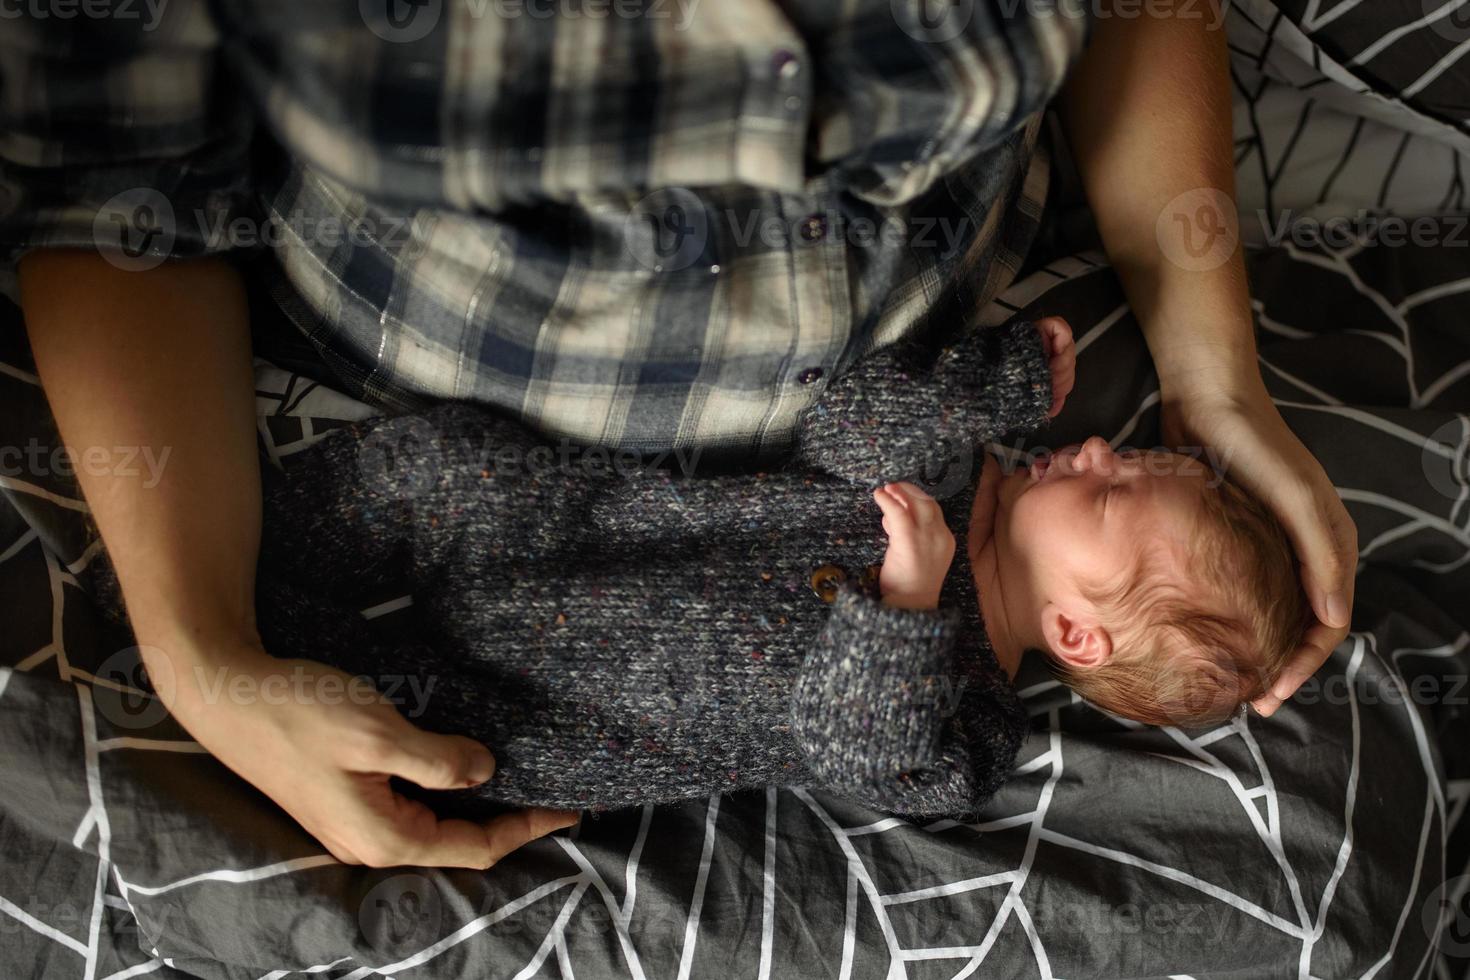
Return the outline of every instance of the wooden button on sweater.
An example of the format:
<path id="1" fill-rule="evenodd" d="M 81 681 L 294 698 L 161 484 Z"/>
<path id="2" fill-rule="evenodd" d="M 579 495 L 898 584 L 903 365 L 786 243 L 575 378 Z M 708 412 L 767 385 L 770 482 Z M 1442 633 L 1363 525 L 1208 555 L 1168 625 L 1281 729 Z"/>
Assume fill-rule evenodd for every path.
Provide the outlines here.
<path id="1" fill-rule="evenodd" d="M 847 572 L 840 566 L 828 563 L 821 566 L 812 573 L 810 581 L 813 592 L 826 603 L 831 603 L 835 600 L 840 585 L 847 580 Z"/>

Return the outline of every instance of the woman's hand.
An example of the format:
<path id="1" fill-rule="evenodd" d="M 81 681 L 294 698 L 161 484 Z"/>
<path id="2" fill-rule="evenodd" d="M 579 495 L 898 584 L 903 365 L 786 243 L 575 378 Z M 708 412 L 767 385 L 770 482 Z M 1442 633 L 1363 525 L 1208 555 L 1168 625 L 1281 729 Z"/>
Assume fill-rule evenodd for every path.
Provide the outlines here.
<path id="1" fill-rule="evenodd" d="M 257 649 L 240 649 L 210 658 L 217 666 L 177 671 L 170 661 L 159 665 L 159 650 L 145 661 L 161 697 L 188 731 L 221 762 L 269 796 L 342 862 L 377 867 L 416 865 L 486 869 L 521 845 L 577 821 L 577 813 L 534 808 L 501 815 L 485 823 L 439 818 L 426 806 L 396 793 L 388 781 L 393 775 L 429 789 L 465 789 L 487 781 L 494 772 L 494 758 L 484 746 L 466 737 L 428 733 L 413 725 L 367 681 L 309 660 L 278 660 Z M 205 659 L 191 655 L 180 659 L 201 665 Z"/>
<path id="2" fill-rule="evenodd" d="M 1285 527 L 1299 559 L 1302 582 L 1317 620 L 1269 693 L 1252 702 L 1259 713 L 1268 717 L 1318 670 L 1349 630 L 1358 550 L 1357 529 L 1323 468 L 1288 427 L 1271 401 L 1257 373 L 1211 391 L 1196 388 L 1175 394 L 1163 390 L 1163 435 L 1172 444 L 1210 447 L 1230 477 L 1269 506 Z"/>
<path id="3" fill-rule="evenodd" d="M 19 263 L 22 304 L 32 351 L 61 433 L 69 446 L 152 446 L 171 456 L 155 487 L 117 470 L 78 469 L 77 476 L 122 583 L 128 612 L 160 699 L 203 747 L 281 806 L 343 862 L 383 866 L 407 864 L 485 868 L 521 844 L 574 821 L 574 815 L 536 809 L 502 816 L 485 824 L 437 819 L 430 810 L 393 792 L 388 779 L 395 775 L 429 788 L 460 788 L 484 781 L 494 769 L 489 752 L 470 740 L 422 732 L 381 699 L 339 697 L 355 680 L 312 661 L 275 661 L 262 648 L 254 628 L 254 590 L 262 513 L 248 313 L 243 280 L 232 263 L 217 259 L 178 261 L 140 272 L 124 271 L 92 251 L 37 249 Z"/>
<path id="4" fill-rule="evenodd" d="M 891 606 L 913 609 L 937 609 L 941 588 L 954 556 L 956 541 L 946 524 L 940 505 L 920 488 L 909 482 L 888 483 L 874 491 L 874 498 L 883 514 L 883 527 L 890 540 L 881 568 L 879 583 L 884 603 Z"/>
<path id="5" fill-rule="evenodd" d="M 1066 320 L 1057 315 L 1036 320 L 1034 324 L 1041 336 L 1051 372 L 1053 399 L 1047 414 L 1049 418 L 1055 418 L 1060 413 L 1067 397 L 1075 386 L 1076 349 L 1072 331 Z"/>

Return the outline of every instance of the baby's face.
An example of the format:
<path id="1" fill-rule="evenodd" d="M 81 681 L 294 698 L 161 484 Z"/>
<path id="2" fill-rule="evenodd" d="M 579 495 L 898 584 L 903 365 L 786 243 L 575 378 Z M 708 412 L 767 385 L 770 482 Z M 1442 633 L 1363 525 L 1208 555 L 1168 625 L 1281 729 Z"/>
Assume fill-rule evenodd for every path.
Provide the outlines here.
<path id="1" fill-rule="evenodd" d="M 1093 437 L 1081 444 L 1062 448 L 1025 468 L 1017 468 L 997 482 L 993 532 L 998 572 L 1007 583 L 1017 581 L 1042 602 L 1080 597 L 1079 583 L 1111 586 L 1129 573 L 1141 543 L 1160 542 L 1179 559 L 1182 578 L 1192 531 L 1211 470 L 1195 459 L 1171 452 L 1114 452 L 1102 437 Z"/>

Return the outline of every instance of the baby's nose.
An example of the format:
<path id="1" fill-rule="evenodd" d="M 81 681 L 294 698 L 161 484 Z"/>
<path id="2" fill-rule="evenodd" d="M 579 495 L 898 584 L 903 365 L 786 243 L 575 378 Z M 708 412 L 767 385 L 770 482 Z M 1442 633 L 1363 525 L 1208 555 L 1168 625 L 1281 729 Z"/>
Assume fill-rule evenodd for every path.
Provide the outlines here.
<path id="1" fill-rule="evenodd" d="M 1114 453 L 1108 441 L 1100 436 L 1094 436 L 1089 438 L 1083 443 L 1078 452 L 1078 461 L 1085 468 L 1090 470 L 1094 469 L 1103 472 L 1109 471 L 1114 460 Z"/>

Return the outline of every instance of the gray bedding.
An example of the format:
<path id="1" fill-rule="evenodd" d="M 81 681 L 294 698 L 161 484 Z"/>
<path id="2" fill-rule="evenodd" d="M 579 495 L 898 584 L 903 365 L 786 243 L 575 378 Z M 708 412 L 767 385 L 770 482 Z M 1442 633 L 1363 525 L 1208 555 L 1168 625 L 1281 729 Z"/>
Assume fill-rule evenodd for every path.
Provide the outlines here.
<path id="1" fill-rule="evenodd" d="M 588 819 L 574 835 L 536 842 L 488 873 L 342 867 L 267 801 L 204 754 L 145 696 L 128 638 L 103 629 L 73 577 L 95 554 L 70 480 L 40 471 L 6 477 L 0 569 L 6 612 L 0 680 L 0 918 L 7 977 L 294 977 L 711 976 L 1424 976 L 1442 917 L 1450 922 L 1441 950 L 1465 968 L 1464 896 L 1470 833 L 1463 818 L 1470 782 L 1469 530 L 1470 292 L 1457 292 L 1462 257 L 1406 247 L 1337 255 L 1276 250 L 1251 255 L 1266 380 L 1289 422 L 1325 464 L 1358 521 L 1363 552 L 1353 633 L 1303 696 L 1268 721 L 1252 717 L 1204 734 L 1137 728 L 1080 704 L 1032 662 L 1020 679 L 1034 724 L 1017 771 L 978 824 L 913 826 L 815 794 L 759 792 Z M 1047 441 L 1058 445 L 1098 430 L 1127 446 L 1157 445 L 1155 387 L 1141 339 L 1112 274 L 1090 255 L 1057 260 L 1007 294 L 1027 315 L 1060 312 L 1072 319 L 1081 346 L 1080 387 Z M 364 407 L 262 362 L 259 372 L 262 449 L 279 458 Z M 53 428 L 23 350 L 0 357 L 3 445 L 52 447 Z"/>
<path id="2" fill-rule="evenodd" d="M 1250 254 L 1264 377 L 1288 422 L 1322 461 L 1358 523 L 1362 553 L 1353 632 L 1303 694 L 1268 721 L 1253 716 L 1204 734 L 1136 728 L 1082 705 L 1029 662 L 1020 681 L 1034 726 L 1015 774 L 978 824 L 914 826 L 812 793 L 758 792 L 606 815 L 516 853 L 489 873 L 342 867 L 267 800 L 200 751 L 148 695 L 129 637 L 103 627 L 76 578 L 97 553 L 74 482 L 56 466 L 54 429 L 10 305 L 0 306 L 0 739 L 0 978 L 299 978 L 704 977 L 1470 977 L 1470 430 L 1470 253 L 1447 221 L 1432 243 L 1328 249 L 1287 242 Z M 1231 12 L 1243 206 L 1351 212 L 1358 206 L 1464 210 L 1465 76 L 1451 56 L 1465 41 L 1463 13 L 1425 21 L 1440 5 L 1247 1 Z M 1046 441 L 1054 446 L 1100 431 L 1119 445 L 1157 445 L 1157 389 L 1137 326 L 1098 254 L 1058 257 L 1009 290 L 985 318 L 1066 314 L 1080 339 L 1079 388 Z M 280 460 L 336 424 L 370 411 L 310 379 L 260 362 L 257 377 L 262 452 Z"/>

